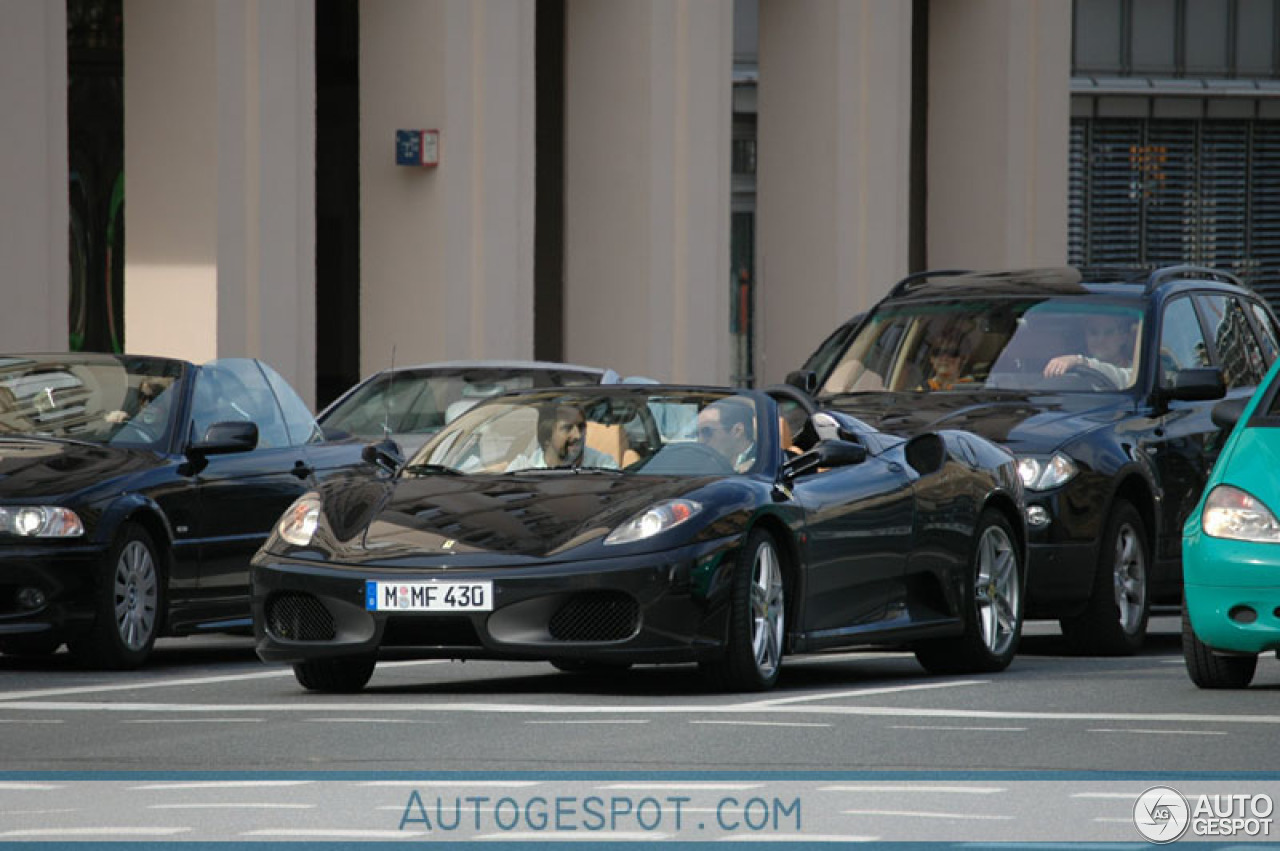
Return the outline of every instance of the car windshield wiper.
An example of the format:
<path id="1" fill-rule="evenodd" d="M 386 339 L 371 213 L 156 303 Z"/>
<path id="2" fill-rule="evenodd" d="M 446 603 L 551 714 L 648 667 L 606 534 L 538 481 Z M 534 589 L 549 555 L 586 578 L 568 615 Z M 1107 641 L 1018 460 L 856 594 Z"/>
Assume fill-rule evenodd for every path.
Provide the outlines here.
<path id="1" fill-rule="evenodd" d="M 443 474 L 447 475 L 460 476 L 465 474 L 461 471 L 447 465 L 432 463 L 420 463 L 407 466 L 402 472 L 410 474 L 419 475 Z"/>

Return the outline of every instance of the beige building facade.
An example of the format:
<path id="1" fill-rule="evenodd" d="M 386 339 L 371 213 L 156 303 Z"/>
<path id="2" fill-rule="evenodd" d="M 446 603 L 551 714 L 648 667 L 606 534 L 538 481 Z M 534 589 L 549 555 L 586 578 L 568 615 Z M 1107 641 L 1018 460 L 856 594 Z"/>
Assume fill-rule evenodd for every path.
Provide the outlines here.
<path id="1" fill-rule="evenodd" d="M 359 373 L 399 363 L 461 358 L 527 358 L 550 350 L 567 359 L 671 381 L 726 384 L 733 373 L 730 211 L 736 47 L 745 7 L 741 0 L 566 0 L 557 6 L 558 60 L 548 67 L 538 39 L 543 0 L 360 0 L 359 22 L 358 280 Z M 752 374 L 757 385 L 781 381 L 841 320 L 873 303 L 900 276 L 927 266 L 1023 266 L 1066 262 L 1071 0 L 761 0 L 751 5 L 757 60 Z M 317 287 L 316 164 L 316 5 L 314 0 L 123 0 L 125 193 L 127 208 L 123 293 L 128 350 L 200 360 L 235 355 L 262 356 L 315 403 L 317 348 L 355 345 L 316 333 L 329 293 Z M 66 10 L 61 2 L 5 0 L 0 54 L 0 184 L 6 189 L 0 243 L 8 308 L 0 316 L 5 350 L 64 349 L 67 345 Z M 407 127 L 439 131 L 439 164 L 428 168 L 396 165 L 395 131 Z M 540 134 L 539 95 L 558 98 L 558 134 Z M 539 192 L 557 194 L 554 221 L 545 215 Z M 559 262 L 538 266 L 549 244 Z M 555 310 L 552 333 L 536 317 Z"/>

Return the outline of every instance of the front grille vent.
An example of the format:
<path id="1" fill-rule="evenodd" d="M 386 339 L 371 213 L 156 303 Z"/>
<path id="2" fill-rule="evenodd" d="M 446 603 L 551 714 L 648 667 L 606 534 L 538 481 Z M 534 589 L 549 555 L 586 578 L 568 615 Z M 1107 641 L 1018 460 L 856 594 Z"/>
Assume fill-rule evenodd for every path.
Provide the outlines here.
<path id="1" fill-rule="evenodd" d="M 320 600 L 309 594 L 288 593 L 275 595 L 267 602 L 267 628 L 272 635 L 278 639 L 296 641 L 331 641 L 336 635 L 333 617 Z"/>
<path id="2" fill-rule="evenodd" d="M 631 637 L 637 630 L 639 618 L 638 605 L 634 598 L 622 592 L 600 591 L 579 593 L 571 597 L 552 617 L 549 624 L 549 631 L 553 639 L 560 641 L 583 642 L 618 641 Z"/>

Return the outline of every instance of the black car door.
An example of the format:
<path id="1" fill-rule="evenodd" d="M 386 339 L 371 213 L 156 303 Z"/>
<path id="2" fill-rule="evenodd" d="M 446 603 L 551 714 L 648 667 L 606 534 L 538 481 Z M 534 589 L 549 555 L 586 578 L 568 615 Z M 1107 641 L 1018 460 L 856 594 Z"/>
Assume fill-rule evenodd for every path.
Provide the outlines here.
<path id="1" fill-rule="evenodd" d="M 907 555 L 912 545 L 914 512 L 911 478 L 901 465 L 870 455 L 863 463 L 800 477 L 791 484 L 795 499 L 804 509 L 807 518 L 808 562 L 804 591 L 804 619 L 799 628 L 813 637 L 815 649 L 826 635 L 834 639 L 864 626 L 879 625 L 897 612 L 890 604 L 901 599 Z"/>
<path id="2" fill-rule="evenodd" d="M 201 607 L 209 618 L 248 619 L 249 560 L 265 540 L 283 511 L 313 484 L 312 470 L 304 447 L 293 443 L 276 400 L 257 362 L 250 359 L 223 359 L 204 365 L 196 376 L 189 433 L 197 441 L 214 422 L 250 421 L 258 425 L 259 443 L 253 451 L 209 456 L 190 464 L 199 495 L 199 519 L 200 561 L 198 591 Z"/>

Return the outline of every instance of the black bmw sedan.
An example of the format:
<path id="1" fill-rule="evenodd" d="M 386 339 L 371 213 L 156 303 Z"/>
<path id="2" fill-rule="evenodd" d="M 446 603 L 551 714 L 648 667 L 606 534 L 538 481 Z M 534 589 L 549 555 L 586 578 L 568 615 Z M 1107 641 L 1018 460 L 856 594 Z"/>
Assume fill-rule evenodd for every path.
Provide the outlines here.
<path id="1" fill-rule="evenodd" d="M 253 359 L 221 359 L 199 366 L 180 360 L 141 356 L 64 353 L 0 355 L 0 650 L 7 654 L 49 654 L 65 643 L 81 662 L 97 668 L 127 668 L 143 664 L 158 636 L 249 629 L 248 562 L 282 512 L 298 496 L 339 471 L 362 466 L 359 445 L 326 444 L 306 405 L 272 367 Z"/>
<path id="2" fill-rule="evenodd" d="M 698 662 L 712 684 L 737 691 L 772 687 L 785 655 L 861 645 L 908 645 L 931 671 L 999 671 L 1014 657 L 1021 629 L 1025 544 L 1021 487 L 1012 456 L 984 439 L 964 432 L 930 433 L 907 440 L 882 434 L 847 416 L 803 406 L 805 400 L 751 391 L 645 385 L 527 391 L 482 402 L 442 429 L 404 467 L 356 485 L 323 484 L 294 503 L 253 563 L 253 608 L 258 653 L 264 660 L 290 662 L 301 685 L 319 691 L 357 691 L 369 680 L 379 659 L 402 657 L 546 660 L 565 670 L 620 670 L 631 664 Z"/>

